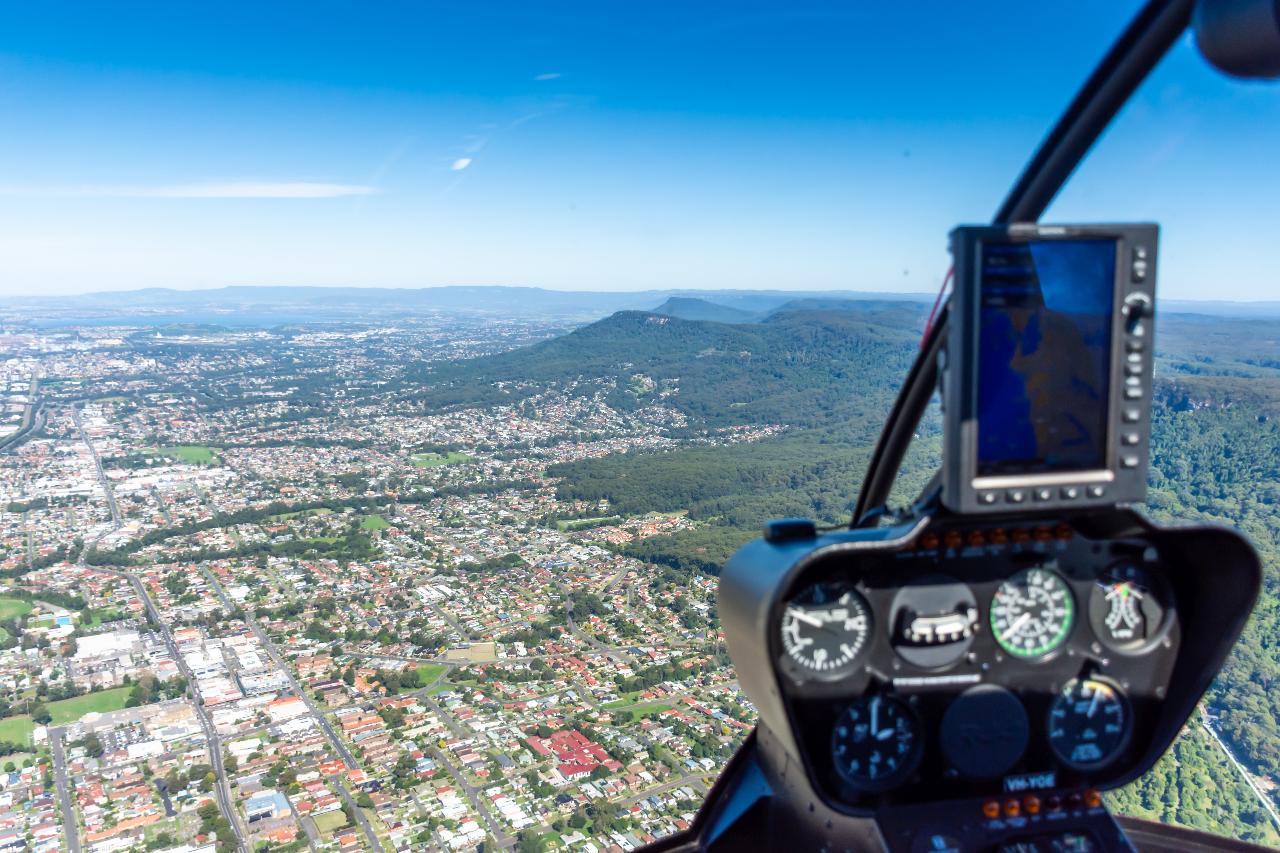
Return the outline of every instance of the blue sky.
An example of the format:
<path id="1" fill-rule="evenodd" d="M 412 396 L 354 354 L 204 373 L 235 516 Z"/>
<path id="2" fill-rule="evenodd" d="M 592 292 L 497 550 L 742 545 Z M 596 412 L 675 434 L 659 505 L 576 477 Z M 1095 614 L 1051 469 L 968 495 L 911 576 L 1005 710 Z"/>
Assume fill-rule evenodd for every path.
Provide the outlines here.
<path id="1" fill-rule="evenodd" d="M 716 287 L 932 291 L 947 264 L 945 234 L 954 223 L 987 220 L 1038 141 L 1138 5 L 1116 1 L 1072 4 L 889 4 L 890 10 L 831 3 L 518 3 L 252 4 L 66 3 L 4 4 L 0 12 L 0 294 L 243 284 L 375 285 L 520 284 L 565 289 Z M 1275 299 L 1277 170 L 1269 153 L 1280 129 L 1280 86 L 1231 83 L 1207 69 L 1188 40 L 1167 60 L 1051 211 L 1055 221 L 1151 219 L 1164 223 L 1162 293 L 1181 298 Z"/>

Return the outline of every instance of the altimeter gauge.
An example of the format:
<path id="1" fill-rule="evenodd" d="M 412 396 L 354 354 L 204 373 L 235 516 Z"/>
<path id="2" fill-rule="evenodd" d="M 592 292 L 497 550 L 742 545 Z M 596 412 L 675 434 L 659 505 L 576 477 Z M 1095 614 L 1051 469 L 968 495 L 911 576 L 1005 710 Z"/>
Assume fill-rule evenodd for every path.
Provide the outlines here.
<path id="1" fill-rule="evenodd" d="M 781 646 L 794 674 L 825 680 L 835 680 L 846 676 L 854 670 L 870 636 L 871 614 L 865 600 L 849 585 L 841 583 L 820 583 L 809 587 L 786 603 L 780 623 Z"/>
<path id="2" fill-rule="evenodd" d="M 1074 624 L 1075 608 L 1071 593 L 1062 577 L 1050 569 L 1036 566 L 1019 572 L 999 585 L 990 605 L 990 626 L 995 639 L 1003 650 L 1016 657 L 1028 659 L 1045 656 L 1059 648 L 1067 638 Z"/>

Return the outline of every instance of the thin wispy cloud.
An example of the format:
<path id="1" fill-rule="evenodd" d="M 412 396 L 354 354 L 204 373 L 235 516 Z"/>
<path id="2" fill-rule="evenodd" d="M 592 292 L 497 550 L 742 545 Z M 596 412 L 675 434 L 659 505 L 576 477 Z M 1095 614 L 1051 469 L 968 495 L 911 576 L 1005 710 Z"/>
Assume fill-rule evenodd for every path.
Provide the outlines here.
<path id="1" fill-rule="evenodd" d="M 534 77 L 535 81 L 543 82 L 557 79 L 563 76 L 558 72 L 540 73 Z"/>
<path id="2" fill-rule="evenodd" d="M 89 197 L 117 198 L 206 199 L 322 199 L 373 195 L 381 191 L 371 185 L 316 182 L 281 182 L 241 181 L 164 185 L 94 185 L 26 187 L 22 186 L 0 186 L 0 195 L 8 196 L 84 198 Z"/>
<path id="3" fill-rule="evenodd" d="M 456 159 L 450 166 L 451 171 L 455 171 L 455 172 L 464 170 L 470 166 L 473 158 L 465 157 Z"/>

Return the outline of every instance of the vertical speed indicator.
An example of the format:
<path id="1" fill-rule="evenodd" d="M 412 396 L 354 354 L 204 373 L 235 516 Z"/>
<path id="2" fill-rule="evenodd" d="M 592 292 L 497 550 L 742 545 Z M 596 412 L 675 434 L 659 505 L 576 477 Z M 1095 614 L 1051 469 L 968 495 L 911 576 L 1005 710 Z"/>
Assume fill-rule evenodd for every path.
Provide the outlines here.
<path id="1" fill-rule="evenodd" d="M 1052 570 L 1036 567 L 1023 570 L 1000 584 L 990 604 L 990 626 L 995 639 L 1002 649 L 1013 656 L 1026 659 L 1042 657 L 1058 649 L 1068 637 L 1075 621 L 1075 606 L 1071 593 L 1062 577 Z"/>

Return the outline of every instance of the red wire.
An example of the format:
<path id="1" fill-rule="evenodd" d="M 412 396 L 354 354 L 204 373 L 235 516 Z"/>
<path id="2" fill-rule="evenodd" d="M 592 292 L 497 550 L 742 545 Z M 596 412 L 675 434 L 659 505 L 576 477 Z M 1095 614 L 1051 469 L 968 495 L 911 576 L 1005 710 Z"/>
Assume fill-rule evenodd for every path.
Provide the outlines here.
<path id="1" fill-rule="evenodd" d="M 920 347 L 923 348 L 925 341 L 928 337 L 931 330 L 944 295 L 954 272 L 954 265 L 949 267 L 944 277 L 937 297 L 934 303 L 925 325 L 920 344 Z"/>

